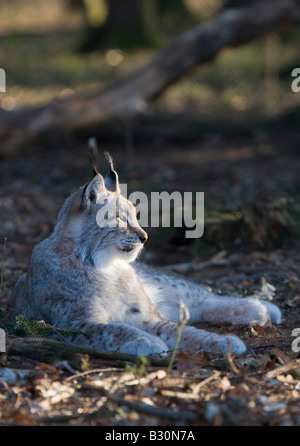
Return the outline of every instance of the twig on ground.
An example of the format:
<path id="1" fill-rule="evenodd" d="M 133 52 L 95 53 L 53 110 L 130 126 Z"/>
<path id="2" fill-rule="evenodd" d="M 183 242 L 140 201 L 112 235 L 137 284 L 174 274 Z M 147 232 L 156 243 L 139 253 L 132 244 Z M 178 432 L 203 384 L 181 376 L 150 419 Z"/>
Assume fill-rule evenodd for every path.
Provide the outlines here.
<path id="1" fill-rule="evenodd" d="M 228 344 L 227 354 L 226 354 L 228 362 L 232 370 L 235 374 L 239 374 L 240 373 L 239 369 L 235 366 L 231 353 L 231 349 L 232 347 L 230 341 Z"/>
<path id="2" fill-rule="evenodd" d="M 213 380 L 218 378 L 220 376 L 221 372 L 217 371 L 214 374 L 208 377 L 196 385 L 193 391 L 194 394 L 198 394 L 199 390 L 203 387 L 208 383 Z"/>
<path id="3" fill-rule="evenodd" d="M 267 343 L 263 344 L 257 345 L 251 347 L 250 350 L 262 349 L 274 347 L 276 345 L 273 343 Z"/>
<path id="4" fill-rule="evenodd" d="M 182 327 L 187 324 L 187 322 L 190 316 L 189 317 L 189 312 L 183 301 L 180 300 L 179 309 L 178 333 L 175 346 L 167 369 L 167 374 L 169 373 L 172 368 L 174 364 L 175 360 L 178 350 L 181 338 L 182 331 Z"/>
<path id="5" fill-rule="evenodd" d="M 112 394 L 108 392 L 105 392 L 108 399 L 112 402 L 121 406 L 125 406 L 140 413 L 146 413 L 153 416 L 162 417 L 178 421 L 178 422 L 187 423 L 192 421 L 198 417 L 198 414 L 193 412 L 177 410 L 175 411 L 171 409 L 165 408 L 159 408 L 143 403 L 139 403 L 126 400 L 124 397 L 120 397 L 115 394 Z"/>
<path id="6" fill-rule="evenodd" d="M 265 377 L 267 380 L 272 379 L 284 373 L 289 372 L 296 369 L 300 367 L 300 359 L 296 360 L 293 360 L 288 363 L 288 364 L 281 366 L 280 366 L 273 370 L 269 371 L 265 374 Z"/>
<path id="7" fill-rule="evenodd" d="M 123 370 L 115 367 L 111 368 L 107 367 L 109 368 L 100 368 L 92 369 L 82 372 L 77 373 L 70 376 L 65 379 L 66 381 L 70 381 L 96 373 L 108 373 L 115 372 L 113 373 L 123 372 Z"/>

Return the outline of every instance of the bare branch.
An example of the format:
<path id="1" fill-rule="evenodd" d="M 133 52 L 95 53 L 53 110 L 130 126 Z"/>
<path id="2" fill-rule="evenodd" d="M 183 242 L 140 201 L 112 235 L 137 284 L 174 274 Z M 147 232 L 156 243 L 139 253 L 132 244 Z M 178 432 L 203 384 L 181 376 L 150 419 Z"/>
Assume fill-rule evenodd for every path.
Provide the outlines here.
<path id="1" fill-rule="evenodd" d="M 10 111 L 0 111 L 0 153 L 7 156 L 16 154 L 25 142 L 36 137 L 39 133 L 53 126 L 57 126 L 69 129 L 77 129 L 111 122 L 128 120 L 139 114 L 147 105 L 151 101 L 158 97 L 165 89 L 198 65 L 213 59 L 221 50 L 227 47 L 235 47 L 271 32 L 286 28 L 300 21 L 300 6 L 296 0 L 266 0 L 249 7 L 226 10 L 215 19 L 208 23 L 201 24 L 183 34 L 149 63 L 128 77 L 102 90 L 84 95 L 75 95 L 71 97 L 55 100 L 42 106 L 26 108 Z"/>

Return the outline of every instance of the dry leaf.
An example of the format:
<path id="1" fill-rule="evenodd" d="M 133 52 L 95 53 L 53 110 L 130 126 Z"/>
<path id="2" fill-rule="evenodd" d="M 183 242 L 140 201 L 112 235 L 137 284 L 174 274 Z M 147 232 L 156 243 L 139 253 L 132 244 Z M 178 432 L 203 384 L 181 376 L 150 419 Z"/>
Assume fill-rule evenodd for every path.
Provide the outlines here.
<path id="1" fill-rule="evenodd" d="M 294 383 L 295 381 L 292 375 L 290 374 L 286 374 L 288 375 L 279 375 L 275 378 L 279 381 L 285 383 Z"/>
<path id="2" fill-rule="evenodd" d="M 49 384 L 49 382 L 46 388 L 41 385 L 37 385 L 36 387 L 39 391 L 41 395 L 45 398 L 49 400 L 50 404 L 56 404 L 62 401 L 66 401 L 71 397 L 72 397 L 75 392 L 75 390 L 72 386 L 65 384 L 62 383 L 58 381 L 54 381 Z"/>
<path id="3" fill-rule="evenodd" d="M 250 390 L 249 386 L 245 383 L 241 383 L 237 385 L 230 391 L 230 395 L 242 395 L 247 394 L 251 391 Z"/>
<path id="4" fill-rule="evenodd" d="M 220 381 L 218 384 L 218 387 L 225 391 L 226 390 L 228 390 L 231 386 L 231 384 L 227 376 L 224 376 Z"/>
<path id="5" fill-rule="evenodd" d="M 276 291 L 276 287 L 266 281 L 264 277 L 262 277 L 261 282 L 262 280 L 261 291 L 261 292 L 263 299 L 270 301 L 273 300 L 273 297 Z"/>
<path id="6" fill-rule="evenodd" d="M 255 327 L 256 331 L 257 332 L 259 336 L 261 336 L 265 334 L 265 330 L 263 326 L 257 324 Z"/>
<path id="7" fill-rule="evenodd" d="M 22 411 L 16 411 L 12 416 L 12 420 L 13 418 L 14 422 L 22 424 L 32 425 L 36 424 L 34 420 Z"/>
<path id="8" fill-rule="evenodd" d="M 253 328 L 255 327 L 251 327 L 250 331 L 253 336 L 255 337 L 259 336 L 258 332 Z"/>
<path id="9" fill-rule="evenodd" d="M 205 357 L 198 353 L 194 351 L 190 350 L 181 350 L 179 354 L 178 353 L 177 368 L 180 372 L 182 372 L 198 368 L 196 369 L 210 366 L 210 363 Z"/>
<path id="10" fill-rule="evenodd" d="M 57 368 L 53 365 L 48 364 L 43 362 L 40 363 L 40 364 L 36 366 L 36 370 L 44 370 L 48 371 L 57 372 Z"/>

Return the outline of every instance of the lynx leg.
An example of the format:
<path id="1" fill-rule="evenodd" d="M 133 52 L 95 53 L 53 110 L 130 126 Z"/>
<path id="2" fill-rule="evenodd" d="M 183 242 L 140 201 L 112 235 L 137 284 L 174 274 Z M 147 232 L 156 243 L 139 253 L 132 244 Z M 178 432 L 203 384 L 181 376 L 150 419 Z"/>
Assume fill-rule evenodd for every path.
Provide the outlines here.
<path id="1" fill-rule="evenodd" d="M 246 352 L 246 346 L 240 339 L 234 336 L 224 336 L 202 330 L 196 329 L 195 327 L 183 326 L 181 335 L 180 348 L 196 350 L 196 351 L 220 354 L 224 354 L 228 351 L 229 345 L 231 348 L 231 352 L 235 354 L 240 354 Z M 159 337 L 169 348 L 169 350 L 173 350 L 175 346 L 178 334 L 178 328 L 177 324 L 170 322 L 161 322 L 151 326 L 148 326 L 147 330 Z"/>
<path id="2" fill-rule="evenodd" d="M 126 353 L 142 355 L 146 355 L 165 352 L 169 350 L 166 344 L 161 339 L 142 330 L 136 327 L 123 323 L 100 324 L 98 323 L 87 323 L 84 327 L 80 327 L 81 331 L 87 333 L 88 337 L 81 335 L 75 338 L 74 342 L 83 345 L 90 346 L 97 349 L 110 351 L 119 350 Z"/>
<path id="3" fill-rule="evenodd" d="M 181 299 L 188 309 L 190 314 L 189 323 L 203 322 L 220 323 L 229 323 L 234 325 L 243 324 L 254 324 L 265 325 L 269 319 L 278 325 L 281 321 L 281 312 L 277 306 L 269 302 L 255 298 L 239 298 L 217 295 L 209 291 L 202 285 L 172 276 L 170 276 L 142 268 L 139 271 L 144 280 L 143 285 L 149 297 L 152 301 L 163 319 L 170 320 L 177 323 L 179 316 L 179 304 Z"/>
<path id="4" fill-rule="evenodd" d="M 275 305 L 257 298 L 239 298 L 223 296 L 216 296 L 212 295 L 204 300 L 201 304 L 199 309 L 201 318 L 198 322 L 223 323 L 229 323 L 233 325 L 246 324 L 244 325 L 254 324 L 265 325 L 269 320 L 277 324 L 281 322 L 281 313 L 278 307 Z"/>

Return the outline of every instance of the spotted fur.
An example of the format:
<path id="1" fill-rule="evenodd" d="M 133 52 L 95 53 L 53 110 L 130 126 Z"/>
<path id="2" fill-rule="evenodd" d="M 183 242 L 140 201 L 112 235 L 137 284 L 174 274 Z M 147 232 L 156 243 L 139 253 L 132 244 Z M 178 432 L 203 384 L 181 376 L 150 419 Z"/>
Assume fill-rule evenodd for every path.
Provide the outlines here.
<path id="1" fill-rule="evenodd" d="M 256 299 L 239 298 L 215 295 L 201 285 L 155 271 L 140 263 L 136 260 L 148 236 L 138 223 L 134 206 L 119 193 L 117 175 L 111 166 L 112 175 L 105 179 L 97 172 L 92 180 L 84 187 L 69 197 L 62 206 L 53 233 L 34 248 L 28 272 L 19 279 L 15 289 L 15 313 L 36 319 L 42 319 L 56 327 L 73 330 L 79 330 L 90 336 L 77 336 L 75 342 L 107 350 L 115 350 L 144 355 L 169 351 L 174 348 L 178 332 L 179 302 L 183 301 L 189 310 L 191 323 L 198 322 L 241 324 L 265 324 L 270 320 L 278 324 L 281 319 L 281 312 L 275 305 Z M 180 347 L 216 353 L 225 353 L 230 343 L 232 353 L 240 354 L 246 350 L 244 343 L 235 336 L 224 336 L 197 329 L 192 326 L 183 326 Z M 103 214 L 104 209 L 110 211 Z"/>

